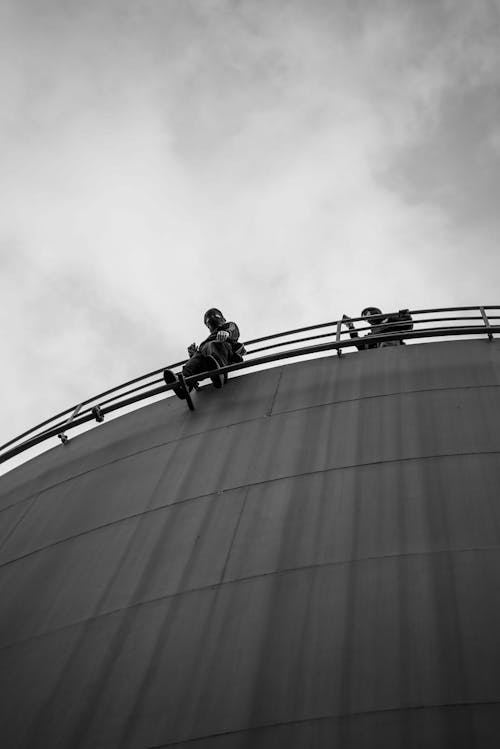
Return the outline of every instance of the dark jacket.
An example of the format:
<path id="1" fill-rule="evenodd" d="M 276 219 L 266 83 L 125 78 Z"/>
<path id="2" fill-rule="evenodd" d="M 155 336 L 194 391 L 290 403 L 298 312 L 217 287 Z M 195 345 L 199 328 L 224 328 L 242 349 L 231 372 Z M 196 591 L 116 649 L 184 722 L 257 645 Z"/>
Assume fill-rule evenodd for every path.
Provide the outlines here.
<path id="1" fill-rule="evenodd" d="M 413 329 L 413 323 L 411 315 L 408 310 L 402 310 L 397 313 L 384 316 L 376 325 L 373 325 L 369 333 L 363 336 L 363 342 L 355 344 L 358 350 L 362 350 L 388 346 L 405 345 L 403 340 L 390 340 L 379 342 L 371 342 L 368 340 L 370 336 L 376 336 L 387 333 L 399 332 Z M 357 339 L 361 340 L 358 333 L 351 324 L 349 327 L 349 334 L 352 339 Z"/>

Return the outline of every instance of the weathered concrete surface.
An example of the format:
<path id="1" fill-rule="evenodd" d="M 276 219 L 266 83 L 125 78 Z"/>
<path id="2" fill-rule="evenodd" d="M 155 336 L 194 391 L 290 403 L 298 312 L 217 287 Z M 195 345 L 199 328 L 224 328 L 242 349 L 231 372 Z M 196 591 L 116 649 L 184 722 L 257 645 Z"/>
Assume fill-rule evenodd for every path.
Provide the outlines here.
<path id="1" fill-rule="evenodd" d="M 231 380 L 221 393 L 208 387 L 196 395 L 197 411 L 171 398 L 101 425 L 0 478 L 0 733 L 4 747 L 129 747 L 192 746 L 198 749 L 265 747 L 497 747 L 500 730 L 500 352 L 498 343 L 463 340 L 383 349 L 289 365 Z"/>

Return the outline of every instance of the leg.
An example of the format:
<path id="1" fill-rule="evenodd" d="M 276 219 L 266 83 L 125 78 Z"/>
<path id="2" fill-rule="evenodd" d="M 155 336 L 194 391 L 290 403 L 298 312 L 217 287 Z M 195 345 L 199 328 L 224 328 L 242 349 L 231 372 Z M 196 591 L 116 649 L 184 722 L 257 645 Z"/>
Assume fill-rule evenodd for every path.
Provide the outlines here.
<path id="1" fill-rule="evenodd" d="M 165 369 L 163 373 L 163 377 L 167 385 L 173 385 L 172 389 L 179 399 L 186 400 L 190 410 L 194 411 L 194 405 L 190 395 L 189 390 L 185 382 L 183 375 L 180 373 L 176 376 L 174 372 L 169 369 Z"/>
<path id="2" fill-rule="evenodd" d="M 203 348 L 194 354 L 184 366 L 182 371 L 183 377 L 190 377 L 209 371 L 217 369 L 220 365 L 220 362 L 207 352 L 204 346 Z M 220 388 L 223 383 L 222 375 L 215 375 L 210 378 L 215 387 Z M 195 385 L 193 381 L 186 384 L 190 391 Z"/>
<path id="3" fill-rule="evenodd" d="M 208 363 L 207 370 L 214 370 L 228 365 L 231 361 L 233 354 L 232 347 L 228 342 L 222 341 L 211 341 L 204 344 L 202 350 Z M 227 373 L 218 373 L 211 376 L 211 380 L 214 386 L 219 389 L 226 383 L 228 378 Z"/>
<path id="4" fill-rule="evenodd" d="M 229 363 L 233 353 L 231 345 L 225 341 L 209 341 L 203 345 L 203 354 L 206 356 L 211 356 L 218 362 L 219 366 L 227 366 Z"/>
<path id="5" fill-rule="evenodd" d="M 208 370 L 210 367 L 206 361 L 206 357 L 202 353 L 198 351 L 186 362 L 182 369 L 182 373 L 184 377 L 189 377 Z M 173 389 L 176 395 L 181 399 L 186 399 L 186 394 L 182 386 L 179 385 L 176 376 L 172 370 L 166 369 L 162 374 L 167 385 L 174 385 Z M 186 383 L 186 388 L 189 392 L 193 389 L 194 383 Z"/>
<path id="6" fill-rule="evenodd" d="M 184 365 L 182 369 L 182 374 L 187 378 L 206 371 L 210 369 L 210 363 L 207 362 L 205 353 L 201 351 L 197 351 Z M 188 388 L 192 389 L 193 385 L 191 383 Z"/>

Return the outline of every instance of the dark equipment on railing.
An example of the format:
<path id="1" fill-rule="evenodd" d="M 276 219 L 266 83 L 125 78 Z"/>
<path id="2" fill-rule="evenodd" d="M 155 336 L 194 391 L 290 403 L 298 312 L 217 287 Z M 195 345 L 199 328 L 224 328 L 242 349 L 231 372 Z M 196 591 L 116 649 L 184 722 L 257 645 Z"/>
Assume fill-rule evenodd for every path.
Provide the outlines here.
<path id="1" fill-rule="evenodd" d="M 98 423 L 102 423 L 104 420 L 104 414 L 100 406 L 98 405 L 97 405 L 92 408 L 92 413 Z"/>

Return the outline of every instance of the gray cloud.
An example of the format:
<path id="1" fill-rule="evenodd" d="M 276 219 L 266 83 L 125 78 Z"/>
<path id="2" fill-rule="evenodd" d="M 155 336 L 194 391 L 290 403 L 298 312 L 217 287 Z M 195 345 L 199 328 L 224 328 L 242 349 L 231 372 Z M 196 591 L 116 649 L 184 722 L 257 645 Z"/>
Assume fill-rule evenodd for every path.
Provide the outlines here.
<path id="1" fill-rule="evenodd" d="M 417 142 L 394 156 L 388 175 L 394 187 L 399 190 L 412 202 L 430 202 L 442 208 L 458 227 L 482 231 L 489 226 L 498 230 L 499 224 L 498 202 L 500 194 L 500 131 L 498 127 L 500 116 L 500 84 L 489 84 L 458 91 L 454 88 L 443 93 L 437 117 L 431 129 Z"/>

